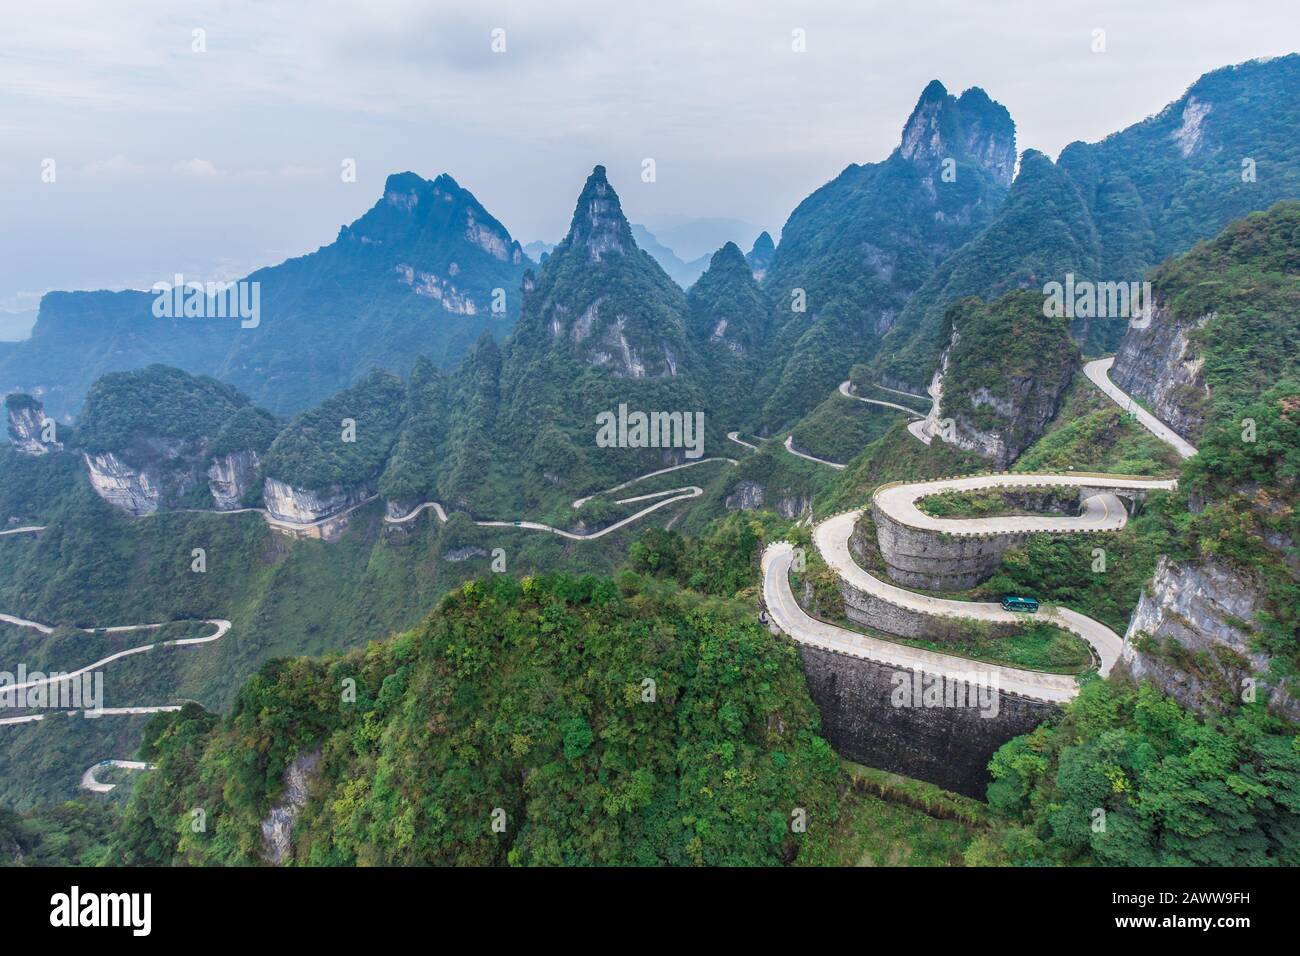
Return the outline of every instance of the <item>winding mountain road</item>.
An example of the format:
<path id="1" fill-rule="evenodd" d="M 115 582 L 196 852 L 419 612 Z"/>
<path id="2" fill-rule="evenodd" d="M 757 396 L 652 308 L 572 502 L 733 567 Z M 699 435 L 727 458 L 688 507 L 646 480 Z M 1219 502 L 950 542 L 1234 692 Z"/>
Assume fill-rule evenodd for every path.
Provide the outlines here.
<path id="1" fill-rule="evenodd" d="M 1114 362 L 1114 357 L 1087 362 L 1084 367 L 1085 375 L 1105 394 L 1128 413 L 1133 414 L 1138 422 L 1155 436 L 1173 447 L 1182 458 L 1189 458 L 1197 454 L 1197 449 L 1176 432 L 1138 404 L 1133 398 L 1119 388 L 1109 377 L 1109 372 Z"/>
<path id="2" fill-rule="evenodd" d="M 129 716 L 179 711 L 183 707 L 179 704 L 170 704 L 168 705 L 120 707 L 114 708 L 102 707 L 97 710 L 79 710 L 55 711 L 60 716 L 74 716 L 80 713 L 86 719 L 94 719 L 107 716 Z M 16 717 L 0 719 L 0 726 L 36 722 L 45 719 L 48 713 L 39 713 Z"/>
<path id="3" fill-rule="evenodd" d="M 864 398 L 855 394 L 852 390 L 851 380 L 846 380 L 840 384 L 839 389 L 840 394 L 848 398 L 855 399 L 861 402 L 898 410 L 914 417 L 924 419 L 926 416 L 912 408 L 898 404 L 875 399 Z"/>
<path id="4" fill-rule="evenodd" d="M 27 534 L 33 534 L 45 530 L 46 526 L 24 526 L 0 531 L 0 537 L 12 535 Z"/>
<path id="5" fill-rule="evenodd" d="M 1115 495 L 1102 492 L 1083 500 L 1083 514 L 1076 516 L 1038 515 L 1010 515 L 980 518 L 948 518 L 929 515 L 917 507 L 917 502 L 927 497 L 947 492 L 973 492 L 998 490 L 1070 487 L 1089 488 L 1110 488 L 1133 491 L 1172 490 L 1177 487 L 1177 481 L 1081 473 L 1057 474 L 1004 473 L 885 485 L 876 490 L 873 499 L 887 514 L 909 527 L 960 535 L 1017 532 L 1061 533 L 1121 530 L 1127 522 L 1127 511 Z"/>
<path id="6" fill-rule="evenodd" d="M 630 504 L 657 499 L 654 503 L 600 530 L 586 534 L 577 533 L 537 522 L 522 520 L 511 521 L 497 520 L 472 520 L 475 525 L 486 527 L 503 527 L 545 531 L 570 540 L 585 541 L 598 539 L 614 532 L 665 506 L 701 496 L 705 492 L 701 486 L 684 486 L 615 500 L 615 504 Z M 624 489 L 648 479 L 705 463 L 721 461 L 734 466 L 739 464 L 734 458 L 710 457 L 660 469 L 641 475 L 605 490 L 574 500 L 571 506 L 576 509 L 595 497 Z M 423 510 L 433 510 L 440 522 L 445 523 L 449 517 L 440 502 L 426 501 L 416 506 L 405 514 L 397 517 L 385 516 L 384 523 L 392 525 L 404 524 L 414 520 Z"/>
<path id="7" fill-rule="evenodd" d="M 127 656 L 146 652 L 156 647 L 190 646 L 216 642 L 230 630 L 231 622 L 224 619 L 209 619 L 203 622 L 214 626 L 214 633 L 202 637 L 179 639 L 137 646 L 109 656 L 68 674 L 4 686 L 1 690 L 7 693 L 42 685 L 65 681 Z M 99 762 L 86 770 L 82 776 L 80 786 L 88 791 L 101 794 L 112 791 L 116 785 L 102 783 L 95 777 L 96 771 L 112 766 L 135 770 L 153 769 L 152 765 L 140 761 L 110 759 Z M 181 704 L 151 706 L 103 707 L 98 710 L 84 710 L 56 711 L 61 715 L 71 716 L 80 713 L 85 719 L 96 719 L 107 716 L 138 715 L 179 711 Z M 77 628 L 85 633 L 123 633 L 138 630 L 157 630 L 163 623 L 137 625 L 127 625 L 93 629 Z M 0 621 L 36 630 L 43 634 L 53 633 L 53 626 L 1 613 Z M 15 717 L 0 719 L 0 726 L 26 724 L 44 720 L 50 713 L 36 713 Z"/>
<path id="8" fill-rule="evenodd" d="M 303 531 L 322 526 L 346 516 L 376 500 L 379 495 L 371 495 L 346 509 L 309 522 L 278 518 L 270 513 L 268 509 L 261 507 L 249 507 L 233 509 L 172 509 L 165 511 L 158 511 L 136 516 L 140 518 L 150 518 L 170 514 L 198 514 L 231 515 L 254 513 L 262 516 L 268 526 L 291 532 Z"/>
<path id="9" fill-rule="evenodd" d="M 1055 702 L 1068 700 L 1078 691 L 1074 677 L 1026 670 L 981 662 L 872 637 L 812 618 L 799 605 L 789 585 L 789 575 L 795 549 L 789 542 L 781 541 L 769 546 L 763 553 L 762 566 L 764 603 L 773 623 L 797 642 L 886 664 L 986 686 L 996 680 L 1001 689 L 1022 695 Z M 924 608 L 927 612 L 946 616 L 983 617 L 982 609 L 997 605 L 973 605 L 977 610 L 973 613 Z M 873 586 L 889 587 L 853 564 L 857 571 L 853 584 L 863 578 Z M 848 512 L 845 516 L 849 535 L 859 512 Z M 823 533 L 824 523 L 815 529 L 814 535 Z M 954 601 L 951 605 L 965 605 Z"/>
<path id="10" fill-rule="evenodd" d="M 154 765 L 141 761 L 114 759 L 106 759 L 94 764 L 83 773 L 80 784 L 82 788 L 95 793 L 104 793 L 111 792 L 117 784 L 106 784 L 98 781 L 95 775 L 97 771 L 111 767 L 115 767 L 132 770 L 148 770 L 155 769 Z"/>
<path id="11" fill-rule="evenodd" d="M 792 435 L 786 438 L 784 442 L 785 449 L 791 454 L 798 457 L 839 470 L 845 469 L 847 465 L 818 458 L 794 448 Z"/>
<path id="12" fill-rule="evenodd" d="M 734 466 L 738 465 L 738 460 L 722 457 L 710 457 L 695 460 L 653 471 L 630 479 L 612 487 L 575 500 L 571 503 L 574 509 L 578 509 L 592 498 L 618 491 L 654 477 L 711 462 L 722 461 Z M 636 499 L 623 499 L 627 501 Z"/>
<path id="13" fill-rule="evenodd" d="M 120 659 L 152 650 L 156 647 L 174 647 L 206 644 L 220 640 L 230 629 L 231 622 L 224 619 L 208 619 L 202 622 L 214 626 L 213 634 L 201 637 L 171 640 L 140 645 L 117 652 L 71 672 L 62 672 L 57 676 L 50 676 L 24 682 L 0 686 L 0 693 L 8 694 L 40 686 L 60 683 L 70 680 Z M 140 630 L 155 630 L 163 627 L 164 623 L 156 623 L 98 628 L 75 628 L 84 633 L 123 633 Z M 0 614 L 0 621 L 22 627 L 33 629 L 47 635 L 55 632 L 52 626 L 6 614 Z M 0 724 L 9 723 L 27 722 L 27 718 L 0 720 Z M 129 709 L 117 709 L 124 712 Z M 153 712 L 142 710 L 138 712 Z"/>
<path id="14" fill-rule="evenodd" d="M 1116 531 L 1124 527 L 1128 514 L 1114 491 L 1172 490 L 1177 481 L 1081 473 L 1039 475 L 1006 473 L 885 485 L 877 488 L 872 501 L 893 519 L 911 527 L 957 535 L 1007 533 Z M 764 603 L 774 625 L 795 641 L 926 673 L 998 686 L 1009 693 L 1060 703 L 1077 695 L 1077 681 L 1069 676 L 980 662 L 881 639 L 811 618 L 799 605 L 788 581 L 795 548 L 785 541 L 769 545 L 762 557 Z M 863 508 L 834 515 L 813 527 L 813 543 L 829 567 L 847 584 L 886 603 L 930 616 L 1004 623 L 1025 621 L 1025 616 L 1003 610 L 999 604 L 945 599 L 908 590 L 874 576 L 857 564 L 849 543 Z M 957 519 L 927 515 L 915 505 L 921 498 L 947 491 L 966 492 L 997 489 L 1075 486 L 1096 492 L 1086 496 L 1079 516 L 1019 515 Z M 1124 639 L 1102 623 L 1068 608 L 1056 607 L 1037 616 L 1080 636 L 1092 648 L 1101 676 L 1107 675 L 1119 658 Z M 1196 452 L 1183 438 L 1140 408 L 1110 380 L 1106 373 L 1114 360 L 1100 360 L 1084 366 L 1090 380 L 1123 407 L 1133 409 L 1143 426 L 1187 457 Z M 909 433 L 929 445 L 943 387 L 938 375 L 929 390 L 933 403 L 930 415 L 909 424 Z"/>
<path id="15" fill-rule="evenodd" d="M 930 401 L 932 396 L 898 389 L 886 386 L 880 383 L 876 383 L 875 387 L 891 393 L 924 401 Z"/>
<path id="16" fill-rule="evenodd" d="M 851 381 L 845 380 L 838 388 L 839 393 L 845 397 L 865 403 L 903 412 L 918 419 L 909 426 L 910 431 L 914 426 L 925 424 L 926 416 L 904 405 L 858 396 L 852 392 Z M 793 435 L 789 435 L 784 442 L 785 449 L 794 456 L 839 470 L 845 469 L 848 465 L 819 458 L 795 448 L 793 444 Z M 930 440 L 916 431 L 911 432 L 928 444 Z M 746 444 L 735 437 L 738 433 L 733 432 L 727 436 L 741 444 Z"/>

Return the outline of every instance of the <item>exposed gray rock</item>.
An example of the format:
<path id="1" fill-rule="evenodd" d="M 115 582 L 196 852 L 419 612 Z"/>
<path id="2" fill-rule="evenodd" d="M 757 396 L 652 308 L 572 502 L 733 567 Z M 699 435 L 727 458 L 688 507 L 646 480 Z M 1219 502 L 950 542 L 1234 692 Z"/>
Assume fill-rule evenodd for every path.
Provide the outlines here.
<path id="1" fill-rule="evenodd" d="M 1261 680 L 1269 665 L 1269 657 L 1251 646 L 1251 622 L 1264 599 L 1253 583 L 1212 559 L 1183 565 L 1161 556 L 1150 585 L 1140 599 L 1125 636 L 1121 664 L 1135 680 L 1149 680 L 1165 693 L 1197 712 L 1222 711 L 1240 700 L 1248 678 L 1258 682 L 1257 693 L 1267 698 L 1270 710 L 1292 720 L 1300 720 L 1300 701 L 1281 688 L 1266 688 Z"/>
<path id="2" fill-rule="evenodd" d="M 315 770 L 321 755 L 319 751 L 300 753 L 290 764 L 282 778 L 284 788 L 280 802 L 273 806 L 267 817 L 261 824 L 263 841 L 262 856 L 265 861 L 273 865 L 281 865 L 289 858 L 292 848 L 292 829 L 295 821 L 307 801 L 310 779 Z"/>
<path id="3" fill-rule="evenodd" d="M 1176 317 L 1168 308 L 1164 300 L 1158 300 L 1153 309 L 1150 323 L 1144 328 L 1130 326 L 1123 339 L 1109 376 L 1124 391 L 1143 400 L 1155 416 L 1188 440 L 1195 443 L 1203 430 L 1211 393 L 1202 375 L 1203 358 L 1198 356 L 1191 341 L 1191 334 L 1211 320 L 1212 314 L 1191 318 Z"/>
<path id="4" fill-rule="evenodd" d="M 256 452 L 248 450 L 214 458 L 207 471 L 209 487 L 217 510 L 234 510 L 241 507 L 246 495 L 255 485 L 260 459 Z"/>
<path id="5" fill-rule="evenodd" d="M 385 514 L 387 518 L 395 520 L 406 516 L 421 503 L 418 499 L 412 499 L 385 500 Z"/>
<path id="6" fill-rule="evenodd" d="M 427 297 L 439 302 L 443 309 L 451 314 L 472 316 L 478 314 L 478 306 L 473 300 L 450 281 L 451 275 L 445 279 L 426 271 L 418 271 L 408 264 L 398 264 L 395 268 L 401 282 L 411 288 L 416 295 Z M 452 269 L 451 276 L 459 270 Z"/>
<path id="7" fill-rule="evenodd" d="M 155 470 L 149 468 L 137 469 L 127 464 L 112 452 L 93 454 L 83 453 L 92 487 L 103 500 L 134 515 L 152 514 L 158 510 L 162 496 L 161 483 Z"/>
<path id="8" fill-rule="evenodd" d="M 442 556 L 445 561 L 457 563 L 476 557 L 486 557 L 488 553 L 485 549 L 477 546 L 466 546 L 445 552 Z"/>
<path id="9" fill-rule="evenodd" d="M 1172 137 L 1178 146 L 1182 156 L 1186 158 L 1199 149 L 1202 144 L 1204 136 L 1203 121 L 1212 109 L 1211 104 L 1200 101 L 1194 96 L 1189 95 L 1184 108 L 1181 126 L 1172 133 Z"/>
<path id="10" fill-rule="evenodd" d="M 743 480 L 738 482 L 731 494 L 724 499 L 724 507 L 729 510 L 755 510 L 762 507 L 764 502 L 764 494 L 762 486 L 753 480 Z"/>
<path id="11" fill-rule="evenodd" d="M 776 504 L 776 511 L 789 520 L 801 517 L 811 513 L 811 497 L 806 495 L 787 496 L 778 500 Z"/>
<path id="12" fill-rule="evenodd" d="M 43 405 L 32 399 L 29 403 L 8 407 L 8 431 L 11 442 L 20 453 L 31 456 L 38 456 L 62 449 L 64 445 L 56 440 L 48 442 L 44 440 L 44 433 L 47 425 L 54 425 L 45 415 Z"/>
<path id="13" fill-rule="evenodd" d="M 1005 469 L 1031 444 L 1040 436 L 1058 411 L 1071 377 L 1067 374 L 1058 381 L 1044 381 L 1030 377 L 1014 377 L 1007 380 L 1004 396 L 995 396 L 987 388 L 980 388 L 970 395 L 969 400 L 974 409 L 989 408 L 998 424 L 995 428 L 982 430 L 966 415 L 958 413 L 953 416 L 953 444 L 992 460 L 996 469 Z"/>
<path id="14" fill-rule="evenodd" d="M 206 482 L 215 510 L 235 510 L 243 506 L 243 498 L 255 485 L 261 460 L 255 451 L 248 450 L 217 457 L 208 456 L 206 439 L 186 442 L 146 435 L 134 437 L 126 448 L 83 454 L 92 488 L 105 501 L 134 515 L 144 515 L 178 506 L 196 508 L 204 506 L 190 496 Z"/>
<path id="15" fill-rule="evenodd" d="M 264 481 L 263 492 L 266 507 L 271 516 L 280 520 L 304 524 L 315 522 L 336 514 L 364 501 L 371 493 L 366 489 L 355 489 L 351 490 L 334 487 L 319 491 L 306 489 L 299 489 L 276 479 L 268 477 Z"/>
<path id="16" fill-rule="evenodd" d="M 467 212 L 466 239 L 504 263 L 511 255 L 511 241 L 509 236 L 487 224 L 477 222 L 472 209 Z M 519 252 L 516 248 L 514 252 L 514 261 L 519 262 Z"/>

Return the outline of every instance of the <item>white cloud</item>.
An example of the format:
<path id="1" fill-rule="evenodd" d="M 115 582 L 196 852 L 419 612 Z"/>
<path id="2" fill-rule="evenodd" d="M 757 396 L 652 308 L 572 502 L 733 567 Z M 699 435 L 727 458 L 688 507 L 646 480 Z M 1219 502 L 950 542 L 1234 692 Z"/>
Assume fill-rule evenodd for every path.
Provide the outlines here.
<path id="1" fill-rule="evenodd" d="M 953 93 L 977 84 L 1011 110 L 1020 144 L 1054 155 L 1073 139 L 1095 140 L 1159 110 L 1207 69 L 1300 48 L 1300 9 L 1293 0 L 1254 0 L 1247 14 L 1236 0 L 1090 0 L 1083 2 L 932 0 L 822 0 L 817 4 L 682 0 L 596 5 L 587 0 L 438 0 L 282 0 L 274 5 L 192 0 L 182 10 L 161 0 L 44 0 L 5 21 L 0 47 L 0 153 L 18 174 L 0 177 L 3 208 L 28 224 L 26 259 L 0 260 L 0 296 L 36 267 L 53 286 L 74 286 L 80 265 L 98 265 L 109 245 L 129 264 L 148 246 L 168 255 L 199 242 L 191 223 L 204 222 L 204 248 L 242 257 L 272 247 L 306 252 L 375 202 L 387 174 L 408 168 L 427 176 L 449 171 L 521 240 L 564 234 L 581 181 L 596 162 L 605 163 L 631 217 L 641 222 L 674 214 L 735 217 L 759 223 L 776 234 L 796 203 L 848 165 L 882 159 L 896 145 L 902 124 L 928 80 L 939 78 Z M 29 188 L 40 156 L 83 168 L 92 197 Z M 164 224 L 131 215 L 169 188 L 176 214 Z M 1091 29 L 1107 28 L 1108 53 L 1090 53 Z M 640 182 L 640 161 L 657 159 L 658 182 Z M 340 161 L 356 159 L 357 183 L 340 182 Z M 491 29 L 506 29 L 507 53 L 491 52 Z M 790 50 L 791 29 L 807 30 L 807 53 Z M 238 184 L 238 189 L 179 189 L 198 181 Z M 206 53 L 191 52 L 194 28 L 206 30 Z M 73 232 L 84 238 L 80 254 L 67 248 Z"/>
<path id="2" fill-rule="evenodd" d="M 209 180 L 223 178 L 227 175 L 225 171 L 219 169 L 209 159 L 194 158 L 174 166 L 175 171 L 184 175 L 199 179 L 205 179 Z"/>

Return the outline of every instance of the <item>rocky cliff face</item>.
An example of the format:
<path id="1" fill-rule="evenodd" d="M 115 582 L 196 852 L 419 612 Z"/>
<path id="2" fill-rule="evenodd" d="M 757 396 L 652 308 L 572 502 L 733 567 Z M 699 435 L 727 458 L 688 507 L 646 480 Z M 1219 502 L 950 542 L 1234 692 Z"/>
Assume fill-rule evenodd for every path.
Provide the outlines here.
<path id="1" fill-rule="evenodd" d="M 1186 707 L 1202 712 L 1223 711 L 1242 699 L 1248 679 L 1258 681 L 1270 665 L 1267 656 L 1251 648 L 1250 623 L 1264 599 L 1243 577 L 1211 560 L 1181 565 L 1161 556 L 1149 588 L 1142 595 L 1125 636 L 1121 665 L 1137 680 L 1148 680 Z M 1293 721 L 1300 720 L 1300 701 L 1280 688 L 1269 688 L 1259 682 L 1256 693 L 1268 700 L 1269 709 Z"/>
<path id="2" fill-rule="evenodd" d="M 307 801 L 309 783 L 321 756 L 319 751 L 300 753 L 286 770 L 283 777 L 284 788 L 280 802 L 275 805 L 261 824 L 263 842 L 262 857 L 270 865 L 281 865 L 290 857 L 292 850 L 292 830 L 294 822 Z"/>
<path id="3" fill-rule="evenodd" d="M 994 102 L 979 88 L 968 89 L 958 98 L 952 97 L 940 82 L 935 79 L 926 88 L 904 127 L 899 148 L 900 155 L 930 173 L 946 159 L 959 158 L 987 170 L 997 182 L 1006 187 L 1010 186 L 1016 158 L 1014 127 L 1006 110 Z"/>
<path id="4" fill-rule="evenodd" d="M 992 460 L 996 469 L 1004 469 L 1042 434 L 1048 422 L 1054 418 L 1080 362 L 1078 347 L 1070 340 L 1067 322 L 1042 315 L 1042 294 L 1020 290 L 989 303 L 967 298 L 953 307 L 949 314 L 953 324 L 950 344 L 940 360 L 941 377 L 938 422 L 942 433 L 945 418 L 952 419 L 951 439 L 954 444 Z"/>
<path id="5" fill-rule="evenodd" d="M 332 488 L 321 490 L 298 489 L 284 482 L 267 477 L 263 486 L 265 506 L 272 517 L 284 521 L 301 524 L 309 524 L 337 514 L 365 500 L 372 493 L 367 489 L 350 489 Z"/>
<path id="6" fill-rule="evenodd" d="M 1174 315 L 1162 299 L 1152 311 L 1151 321 L 1144 329 L 1130 326 L 1122 342 L 1109 375 L 1121 389 L 1145 401 L 1155 416 L 1194 443 L 1203 431 L 1210 393 L 1202 375 L 1203 359 L 1198 356 L 1190 341 L 1190 333 L 1206 324 L 1212 315 L 1189 318 Z"/>
<path id="7" fill-rule="evenodd" d="M 755 510 L 763 506 L 765 498 L 763 488 L 758 482 L 751 480 L 744 480 L 737 483 L 733 492 L 724 499 L 724 507 L 729 510 Z"/>
<path id="8" fill-rule="evenodd" d="M 101 499 L 136 516 L 151 514 L 158 510 L 162 499 L 162 482 L 156 470 L 148 468 L 133 468 L 112 452 L 92 454 L 83 453 L 92 487 Z"/>
<path id="9" fill-rule="evenodd" d="M 958 413 L 954 418 L 954 444 L 992 460 L 995 470 L 1005 469 L 1042 433 L 1059 408 L 1066 386 L 1062 383 L 1050 383 L 1045 387 L 1031 378 L 1009 379 L 1006 397 L 995 396 L 986 388 L 977 389 L 969 396 L 970 405 L 977 410 L 987 409 L 996 423 L 995 428 L 982 430 L 972 418 Z"/>
<path id="10" fill-rule="evenodd" d="M 153 438 L 133 442 L 130 449 L 83 454 L 92 488 L 105 502 L 137 516 L 150 514 L 172 507 L 203 507 L 199 502 L 181 501 L 206 479 L 215 510 L 228 511 L 243 507 L 244 498 L 256 485 L 260 460 L 256 452 L 247 450 L 209 458 L 202 452 L 207 443 L 200 443 L 198 451 L 184 443 Z M 204 472 L 202 462 L 210 462 Z"/>
<path id="11" fill-rule="evenodd" d="M 246 496 L 255 486 L 261 457 L 255 452 L 250 450 L 214 457 L 207 471 L 208 483 L 216 510 L 235 510 L 241 507 Z"/>
<path id="12" fill-rule="evenodd" d="M 595 166 L 578 199 L 568 235 L 553 252 L 524 303 L 523 337 L 544 329 L 547 350 L 606 370 L 615 377 L 635 379 L 675 378 L 685 352 L 682 291 L 648 254 L 639 249 L 603 166 Z"/>
<path id="13" fill-rule="evenodd" d="M 63 444 L 57 441 L 44 441 L 44 433 L 48 419 L 40 402 L 29 398 L 22 400 L 26 396 L 14 396 L 6 402 L 8 417 L 8 431 L 11 442 L 20 453 L 31 456 L 37 456 L 63 449 Z"/>

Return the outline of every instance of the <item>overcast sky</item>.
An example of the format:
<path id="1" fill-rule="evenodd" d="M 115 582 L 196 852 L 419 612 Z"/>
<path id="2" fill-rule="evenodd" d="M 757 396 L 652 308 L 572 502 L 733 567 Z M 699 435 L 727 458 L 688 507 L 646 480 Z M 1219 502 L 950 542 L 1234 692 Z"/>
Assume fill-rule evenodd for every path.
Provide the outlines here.
<path id="1" fill-rule="evenodd" d="M 630 218 L 651 225 L 677 217 L 735 217 L 778 232 L 794 205 L 848 164 L 885 158 L 924 85 L 937 77 L 953 94 L 977 84 L 1009 109 L 1018 126 L 1018 148 L 1035 147 L 1054 157 L 1072 139 L 1094 140 L 1156 112 L 1208 69 L 1300 49 L 1300 5 L 1294 0 L 1002 0 L 783 3 L 752 0 L 575 3 L 558 0 L 399 2 L 161 3 L 43 0 L 6 11 L 0 52 L 0 310 L 30 307 L 48 289 L 145 287 L 178 271 L 199 279 L 231 278 L 328 243 L 377 199 L 389 172 L 451 173 L 522 241 L 561 238 L 586 173 L 603 162 Z M 641 162 L 656 160 L 657 182 L 641 183 Z M 356 160 L 357 182 L 341 182 L 341 162 Z M 792 50 L 793 30 L 806 31 L 806 53 Z M 1092 52 L 1094 29 L 1105 29 L 1105 53 Z M 41 182 L 46 159 L 55 160 L 55 183 Z M 492 50 L 494 28 L 505 30 L 505 52 Z M 205 30 L 206 52 L 194 52 L 194 30 Z"/>

